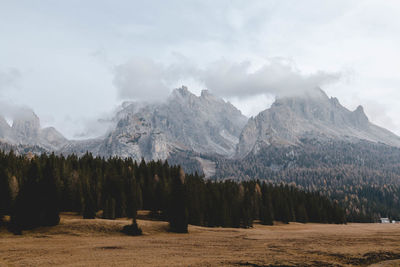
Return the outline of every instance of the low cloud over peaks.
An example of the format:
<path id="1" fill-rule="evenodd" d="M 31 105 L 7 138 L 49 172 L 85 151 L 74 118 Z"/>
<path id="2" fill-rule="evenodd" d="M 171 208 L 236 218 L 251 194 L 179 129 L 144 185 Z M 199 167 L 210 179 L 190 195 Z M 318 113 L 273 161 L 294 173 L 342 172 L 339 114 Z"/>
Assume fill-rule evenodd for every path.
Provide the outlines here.
<path id="1" fill-rule="evenodd" d="M 14 68 L 9 68 L 11 69 L 3 70 L 0 69 L 0 90 L 10 87 L 16 87 L 17 84 L 19 79 L 21 78 L 21 74 L 19 70 Z"/>
<path id="2" fill-rule="evenodd" d="M 234 62 L 223 59 L 220 60 L 201 68 L 189 63 L 189 60 L 183 59 L 176 63 L 165 65 L 153 61 L 149 59 L 135 59 L 126 63 L 119 65 L 114 68 L 114 84 L 118 90 L 118 94 L 121 99 L 130 99 L 146 101 L 159 101 L 165 99 L 176 84 L 183 83 L 187 80 L 195 81 L 203 87 L 208 89 L 214 94 L 223 97 L 252 97 L 257 95 L 270 94 L 277 96 L 283 96 L 301 94 L 306 91 L 332 83 L 337 82 L 340 78 L 340 73 L 329 73 L 321 71 L 309 74 L 304 74 L 291 63 L 281 59 L 271 59 L 260 67 L 254 68 L 250 61 Z"/>
<path id="3" fill-rule="evenodd" d="M 216 94 L 226 97 L 251 97 L 257 95 L 268 94 L 272 94 L 276 96 L 283 96 L 301 94 L 306 91 L 338 81 L 341 76 L 337 73 L 327 73 L 322 71 L 310 74 L 303 74 L 291 64 L 281 60 L 271 60 L 255 70 L 251 71 L 252 64 L 249 62 L 234 63 L 223 60 L 213 64 L 202 73 L 202 78 L 205 85 Z"/>
<path id="4" fill-rule="evenodd" d="M 150 100 L 158 100 L 164 98 L 168 95 L 168 88 L 165 83 L 166 73 L 165 67 L 149 59 L 138 58 L 117 66 L 116 66 L 114 70 L 115 77 L 113 82 L 118 90 L 118 95 L 121 99 Z"/>

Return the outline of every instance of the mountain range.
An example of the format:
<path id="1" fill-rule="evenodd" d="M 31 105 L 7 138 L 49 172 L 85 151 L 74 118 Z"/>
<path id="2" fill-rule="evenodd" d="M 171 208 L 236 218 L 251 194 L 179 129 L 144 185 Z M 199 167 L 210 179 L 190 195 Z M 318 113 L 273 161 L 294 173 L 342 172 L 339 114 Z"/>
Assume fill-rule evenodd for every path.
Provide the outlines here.
<path id="1" fill-rule="evenodd" d="M 396 147 L 400 147 L 400 137 L 370 122 L 361 106 L 352 111 L 342 106 L 337 98 L 329 98 L 324 91 L 318 88 L 310 90 L 301 95 L 286 97 L 278 97 L 271 107 L 261 112 L 256 116 L 249 119 L 230 103 L 203 90 L 200 96 L 195 96 L 184 86 L 173 91 L 166 101 L 158 103 L 124 102 L 112 120 L 116 126 L 104 136 L 98 138 L 78 141 L 68 140 L 54 128 L 41 128 L 39 118 L 31 111 L 25 111 L 14 118 L 11 126 L 0 116 L 0 141 L 5 144 L 16 145 L 23 148 L 35 146 L 45 151 L 63 154 L 73 154 L 82 155 L 87 152 L 104 157 L 112 156 L 131 157 L 136 160 L 174 159 L 177 154 L 186 155 L 198 163 L 201 172 L 213 174 L 214 163 L 209 156 L 240 160 L 251 154 L 255 155 L 264 148 L 272 146 L 277 147 L 301 146 L 304 140 L 318 140 L 319 142 L 342 141 L 351 143 L 364 141 Z"/>
<path id="2" fill-rule="evenodd" d="M 130 157 L 138 161 L 142 159 L 149 160 L 167 159 L 170 165 L 181 165 L 186 173 L 202 173 L 209 179 L 242 181 L 256 179 L 276 183 L 292 184 L 307 191 L 317 191 L 342 205 L 345 209 L 348 220 L 370 222 L 382 217 L 400 218 L 400 137 L 370 122 L 361 106 L 352 111 L 342 106 L 337 98 L 329 97 L 319 87 L 294 96 L 277 97 L 274 103 L 256 116 L 247 118 L 231 104 L 205 90 L 198 96 L 191 93 L 185 86 L 174 90 L 165 101 L 157 103 L 129 102 L 123 103 L 112 119 L 114 126 L 106 135 L 94 139 L 82 140 L 68 140 L 53 128 L 42 128 L 38 117 L 31 111 L 25 110 L 14 117 L 11 126 L 4 117 L 0 117 L 0 150 L 13 150 L 20 154 L 51 152 L 65 155 L 74 154 L 81 156 L 88 152 L 96 156 L 107 157 L 111 156 Z"/>

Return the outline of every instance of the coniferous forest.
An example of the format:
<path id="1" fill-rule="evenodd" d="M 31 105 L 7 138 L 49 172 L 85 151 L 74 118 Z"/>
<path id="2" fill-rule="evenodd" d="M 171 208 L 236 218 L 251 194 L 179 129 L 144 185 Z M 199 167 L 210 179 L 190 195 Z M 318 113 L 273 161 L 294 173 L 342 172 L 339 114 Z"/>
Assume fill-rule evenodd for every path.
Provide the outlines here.
<path id="1" fill-rule="evenodd" d="M 224 159 L 213 157 L 209 158 L 217 164 L 215 178 L 226 178 L 238 181 L 252 179 L 266 180 L 271 183 L 284 183 L 292 184 L 300 189 L 308 191 L 317 191 L 331 199 L 338 201 L 341 206 L 345 208 L 347 222 L 378 222 L 380 217 L 388 217 L 395 220 L 400 220 L 400 149 L 382 144 L 363 141 L 352 143 L 339 141 L 323 142 L 318 140 L 304 139 L 301 146 L 272 146 L 262 149 L 256 154 L 250 154 L 245 158 L 241 160 Z"/>
<path id="2" fill-rule="evenodd" d="M 41 226 L 51 226 L 59 224 L 59 213 L 63 211 L 78 212 L 84 219 L 92 219 L 99 216 L 106 219 L 114 219 L 120 217 L 132 217 L 133 225 L 123 230 L 140 232 L 136 223 L 137 211 L 142 209 L 150 211 L 151 216 L 168 221 L 172 232 L 187 232 L 188 224 L 213 227 L 251 227 L 254 220 L 260 220 L 261 224 L 272 225 L 274 221 L 288 222 L 292 221 L 303 222 L 342 223 L 346 221 L 344 210 L 336 203 L 318 193 L 301 191 L 295 187 L 282 184 L 276 185 L 257 181 L 235 182 L 230 180 L 217 182 L 206 180 L 197 174 L 185 174 L 180 166 L 170 166 L 167 161 L 136 162 L 131 159 L 111 158 L 105 159 L 87 154 L 79 158 L 73 155 L 67 157 L 43 154 L 39 156 L 18 156 L 12 152 L 0 154 L 0 225 L 5 215 L 10 215 L 9 230 L 15 233 Z"/>

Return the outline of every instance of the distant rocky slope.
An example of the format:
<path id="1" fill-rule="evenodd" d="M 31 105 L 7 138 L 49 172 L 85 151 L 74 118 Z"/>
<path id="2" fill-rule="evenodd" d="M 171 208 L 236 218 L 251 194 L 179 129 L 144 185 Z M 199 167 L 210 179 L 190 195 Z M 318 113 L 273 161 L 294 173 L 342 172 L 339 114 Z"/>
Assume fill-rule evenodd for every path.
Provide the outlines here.
<path id="1" fill-rule="evenodd" d="M 36 146 L 41 148 L 46 151 L 56 151 L 65 145 L 68 141 L 62 134 L 52 127 L 45 128 L 41 128 L 39 119 L 33 111 L 24 109 L 13 118 L 12 126 L 8 125 L 4 117 L 0 116 L 0 142 L 17 146 L 34 147 Z"/>
<path id="2" fill-rule="evenodd" d="M 116 127 L 102 140 L 94 140 L 68 143 L 61 151 L 65 153 L 83 153 L 87 150 L 97 155 L 108 156 L 132 157 L 134 159 L 167 159 L 171 153 L 178 151 L 193 151 L 199 153 L 219 154 L 225 156 L 232 156 L 235 152 L 241 131 L 247 121 L 246 117 L 230 103 L 214 96 L 204 89 L 199 97 L 193 94 L 185 87 L 174 90 L 170 96 L 165 102 L 148 104 L 132 102 L 124 103 L 122 109 L 115 115 Z"/>
<path id="3" fill-rule="evenodd" d="M 400 147 L 400 137 L 371 123 L 366 116 L 361 105 L 353 112 L 342 106 L 336 98 L 330 98 L 320 89 L 315 89 L 297 96 L 278 98 L 270 108 L 263 111 L 253 118 L 248 119 L 230 103 L 203 90 L 200 96 L 193 95 L 185 86 L 173 91 L 166 101 L 158 103 L 125 102 L 113 118 L 114 128 L 104 136 L 95 139 L 81 140 L 68 140 L 52 127 L 41 129 L 39 119 L 32 111 L 26 110 L 14 118 L 11 126 L 0 115 L 0 142 L 3 148 L 12 148 L 22 152 L 31 150 L 36 153 L 46 151 L 67 155 L 73 153 L 79 156 L 89 152 L 96 156 L 108 156 L 131 157 L 136 160 L 144 159 L 149 160 L 167 159 L 173 164 L 181 164 L 188 172 L 197 171 L 205 173 L 209 176 L 225 175 L 218 170 L 222 165 L 217 163 L 222 159 L 244 160 L 250 156 L 260 154 L 261 159 L 246 161 L 248 166 L 256 161 L 261 164 L 266 154 L 259 153 L 267 148 L 295 147 L 298 154 L 306 143 L 310 146 L 309 139 L 323 147 L 333 142 L 356 143 L 363 141 Z M 241 177 L 246 175 L 237 173 Z"/>
<path id="4" fill-rule="evenodd" d="M 302 96 L 278 98 L 269 109 L 264 110 L 255 117 L 249 119 L 240 136 L 240 141 L 238 145 L 236 154 L 238 158 L 243 158 L 251 152 L 256 153 L 262 148 L 271 145 L 292 145 L 301 144 L 303 139 L 315 139 L 323 141 L 338 140 L 353 142 L 363 140 L 383 143 L 391 146 L 400 147 L 400 138 L 389 131 L 373 124 L 369 121 L 360 105 L 355 111 L 350 111 L 341 105 L 337 98 L 330 98 L 320 89 L 316 89 L 309 91 Z"/>

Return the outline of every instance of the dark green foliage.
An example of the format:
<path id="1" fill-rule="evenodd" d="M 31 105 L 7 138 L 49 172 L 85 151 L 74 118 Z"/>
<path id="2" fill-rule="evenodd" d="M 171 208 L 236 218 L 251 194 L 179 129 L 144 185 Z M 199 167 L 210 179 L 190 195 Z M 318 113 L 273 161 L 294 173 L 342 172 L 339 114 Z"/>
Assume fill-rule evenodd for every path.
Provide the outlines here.
<path id="1" fill-rule="evenodd" d="M 346 216 L 348 221 L 359 222 L 377 222 L 380 217 L 389 217 L 396 220 L 400 220 L 400 164 L 400 149 L 382 144 L 362 141 L 352 143 L 343 141 L 324 141 L 303 139 L 301 145 L 293 146 L 270 146 L 260 150 L 257 154 L 251 153 L 242 160 L 234 160 L 208 156 L 209 159 L 215 161 L 218 167 L 215 176 L 219 178 L 234 177 L 237 182 L 248 178 L 264 180 L 273 183 L 284 183 L 293 184 L 306 191 L 317 191 L 331 199 L 337 201 L 342 207 L 346 207 Z M 318 220 L 314 215 L 312 220 Z M 295 205 L 294 210 L 299 209 Z"/>
<path id="2" fill-rule="evenodd" d="M 60 219 L 59 216 L 59 197 L 57 181 L 58 182 L 55 166 L 55 156 L 51 154 L 50 158 L 43 156 L 44 166 L 42 173 L 42 178 L 39 183 L 40 197 L 39 204 L 40 210 L 40 226 L 53 226 L 58 224 Z"/>
<path id="3" fill-rule="evenodd" d="M 106 219 L 115 219 L 116 217 L 116 212 L 115 214 L 116 206 L 116 202 L 114 198 L 110 197 L 108 197 L 105 202 L 105 204 L 103 214 L 103 218 Z"/>
<path id="4" fill-rule="evenodd" d="M 26 179 L 21 187 L 15 203 L 15 207 L 11 215 L 11 226 L 17 231 L 34 228 L 40 226 L 53 226 L 59 224 L 59 213 L 58 192 L 55 177 L 53 172 L 54 170 L 50 159 L 45 156 L 41 158 L 32 160 L 29 165 L 26 175 Z M 43 170 L 40 169 L 40 162 L 43 162 Z"/>
<path id="5" fill-rule="evenodd" d="M 179 168 L 179 172 L 175 174 L 172 178 L 171 184 L 170 201 L 168 208 L 168 219 L 170 226 L 170 231 L 180 233 L 188 233 L 188 217 L 187 200 L 185 186 L 184 182 L 185 178 L 185 174 Z"/>
<path id="6" fill-rule="evenodd" d="M 93 193 L 90 187 L 89 182 L 88 180 L 84 180 L 83 191 L 83 218 L 86 219 L 94 219 L 96 215 L 96 207 L 94 197 L 93 198 Z"/>
<path id="7" fill-rule="evenodd" d="M 37 161 L 32 161 L 27 172 L 26 177 L 26 181 L 22 185 L 20 189 L 19 193 L 16 199 L 15 208 L 13 211 L 11 218 L 11 223 L 16 230 L 30 229 L 36 227 L 40 226 L 40 208 L 40 191 L 39 184 L 40 176 L 39 167 Z"/>
<path id="8" fill-rule="evenodd" d="M 104 159 L 87 154 L 80 158 L 73 155 L 67 157 L 51 155 L 43 155 L 30 160 L 22 156 L 17 156 L 12 153 L 6 154 L 0 152 L 0 179 L 2 194 L 1 215 L 11 214 L 11 229 L 17 233 L 22 230 L 42 226 L 56 225 L 59 221 L 59 211 L 70 211 L 80 213 L 86 219 L 94 218 L 98 211 L 103 211 L 103 218 L 112 219 L 123 217 L 130 217 L 134 223 L 123 230 L 129 234 L 139 234 L 139 229 L 136 222 L 137 212 L 140 208 L 150 210 L 153 217 L 170 221 L 171 232 L 188 232 L 188 224 L 215 227 L 252 227 L 254 220 L 260 220 L 263 224 L 272 225 L 274 220 L 285 221 L 340 223 L 345 222 L 344 212 L 340 205 L 331 201 L 317 193 L 305 192 L 288 185 L 273 185 L 265 182 L 251 181 L 238 183 L 230 180 L 218 182 L 206 181 L 196 173 L 187 176 L 179 166 L 170 166 L 167 162 L 155 161 L 138 163 L 130 159 L 112 158 Z M 9 190 L 9 177 L 15 176 L 20 187 L 16 200 L 12 202 Z"/>
<path id="9" fill-rule="evenodd" d="M 9 178 L 4 167 L 0 165 L 0 227 L 2 224 L 4 215 L 9 214 L 9 213 L 11 209 L 11 195 L 9 182 Z"/>
<path id="10" fill-rule="evenodd" d="M 262 183 L 261 188 L 261 194 L 262 194 L 260 206 L 260 220 L 262 224 L 267 225 L 273 225 L 274 216 L 272 203 L 270 187 L 265 183 Z"/>

